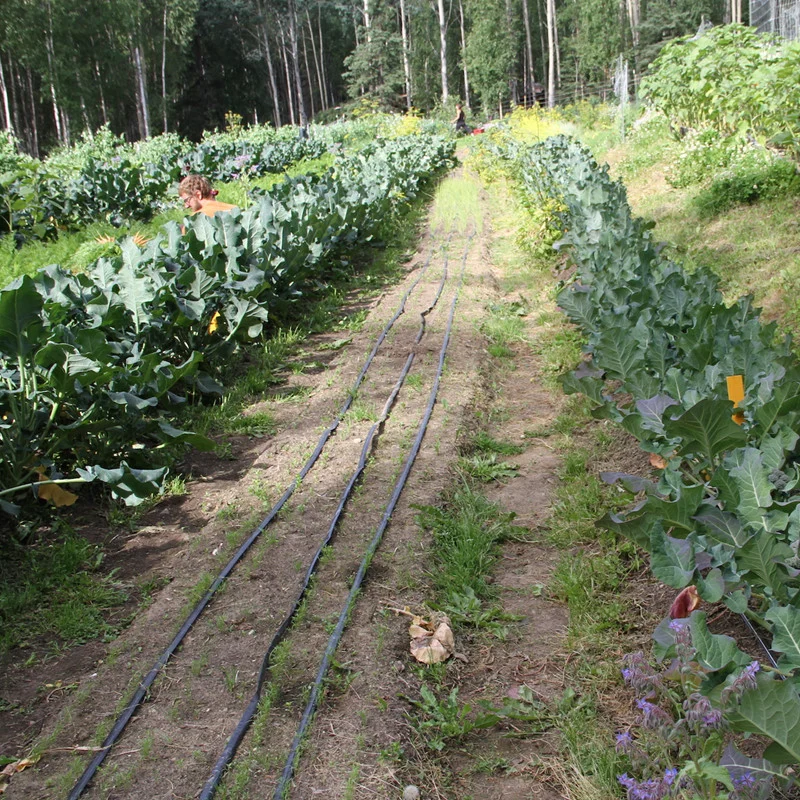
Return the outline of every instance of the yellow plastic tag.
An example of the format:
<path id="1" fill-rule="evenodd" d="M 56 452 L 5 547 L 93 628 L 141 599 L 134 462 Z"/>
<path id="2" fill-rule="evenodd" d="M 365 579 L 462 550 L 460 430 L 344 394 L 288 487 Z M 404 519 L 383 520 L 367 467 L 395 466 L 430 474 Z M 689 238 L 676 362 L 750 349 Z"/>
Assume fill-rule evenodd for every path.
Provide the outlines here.
<path id="1" fill-rule="evenodd" d="M 738 408 L 740 402 L 743 401 L 745 396 L 744 387 L 743 375 L 734 375 L 726 378 L 728 395 L 729 399 L 733 402 L 735 408 Z M 739 411 L 732 415 L 732 420 L 736 423 L 740 425 L 744 422 L 744 416 L 743 412 Z"/>

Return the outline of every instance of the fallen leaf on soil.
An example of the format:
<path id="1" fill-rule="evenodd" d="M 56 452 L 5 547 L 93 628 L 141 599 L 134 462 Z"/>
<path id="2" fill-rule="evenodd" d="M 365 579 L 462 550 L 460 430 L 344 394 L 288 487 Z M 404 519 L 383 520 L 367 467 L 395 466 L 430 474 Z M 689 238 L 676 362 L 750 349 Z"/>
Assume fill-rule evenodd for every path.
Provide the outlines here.
<path id="1" fill-rule="evenodd" d="M 676 597 L 671 606 L 669 614 L 672 619 L 683 619 L 689 617 L 692 612 L 700 605 L 700 598 L 694 585 L 690 585 L 682 590 Z"/>
<path id="2" fill-rule="evenodd" d="M 416 660 L 422 663 L 430 664 L 443 662 L 453 655 L 455 643 L 449 619 L 443 615 L 433 622 L 429 622 L 421 617 L 415 616 L 409 628 L 409 633 L 411 637 L 410 651 Z"/>
<path id="3" fill-rule="evenodd" d="M 57 507 L 70 506 L 74 504 L 78 499 L 78 495 L 68 491 L 55 484 L 50 483 L 37 486 L 37 492 L 39 499 L 51 502 Z M 49 480 L 45 473 L 37 470 L 37 474 L 42 482 Z"/>
<path id="4" fill-rule="evenodd" d="M 37 763 L 40 757 L 21 759 L 6 765 L 0 772 L 0 794 L 4 794 L 9 785 L 9 780 L 12 776 Z"/>

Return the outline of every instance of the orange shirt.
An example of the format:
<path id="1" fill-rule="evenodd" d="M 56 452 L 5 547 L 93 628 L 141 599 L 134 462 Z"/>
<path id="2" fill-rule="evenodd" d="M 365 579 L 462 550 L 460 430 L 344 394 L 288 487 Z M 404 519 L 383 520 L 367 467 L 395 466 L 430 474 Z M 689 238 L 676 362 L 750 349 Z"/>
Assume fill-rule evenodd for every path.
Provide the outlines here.
<path id="1" fill-rule="evenodd" d="M 203 202 L 200 212 L 212 217 L 218 212 L 223 211 L 228 211 L 236 207 L 233 205 L 214 200 L 210 200 Z"/>

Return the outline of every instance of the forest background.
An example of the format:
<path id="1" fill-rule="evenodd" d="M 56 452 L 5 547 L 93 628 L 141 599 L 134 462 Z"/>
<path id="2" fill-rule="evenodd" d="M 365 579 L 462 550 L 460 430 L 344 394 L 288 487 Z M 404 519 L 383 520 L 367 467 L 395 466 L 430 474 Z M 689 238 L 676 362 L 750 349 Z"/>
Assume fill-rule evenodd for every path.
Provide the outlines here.
<path id="1" fill-rule="evenodd" d="M 464 101 L 473 115 L 496 116 L 511 104 L 532 104 L 538 83 L 549 106 L 610 93 L 613 64 L 620 55 L 628 61 L 636 82 L 666 40 L 695 31 L 704 20 L 713 23 L 747 20 L 736 0 L 83 0 L 2 0 L 0 19 L 0 128 L 14 134 L 27 154 L 39 157 L 105 125 L 132 141 L 171 131 L 197 141 L 204 131 L 224 127 L 229 113 L 246 123 L 305 124 L 310 120 L 326 122 L 365 102 L 372 107 L 429 112 Z"/>

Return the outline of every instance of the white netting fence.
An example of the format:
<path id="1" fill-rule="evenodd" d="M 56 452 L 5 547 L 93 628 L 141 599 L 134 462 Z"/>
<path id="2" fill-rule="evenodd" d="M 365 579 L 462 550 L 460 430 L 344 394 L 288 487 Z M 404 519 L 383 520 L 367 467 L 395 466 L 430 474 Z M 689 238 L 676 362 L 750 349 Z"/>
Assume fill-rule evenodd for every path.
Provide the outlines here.
<path id="1" fill-rule="evenodd" d="M 760 32 L 777 34 L 789 40 L 795 40 L 800 39 L 800 0 L 750 0 L 750 23 Z"/>

